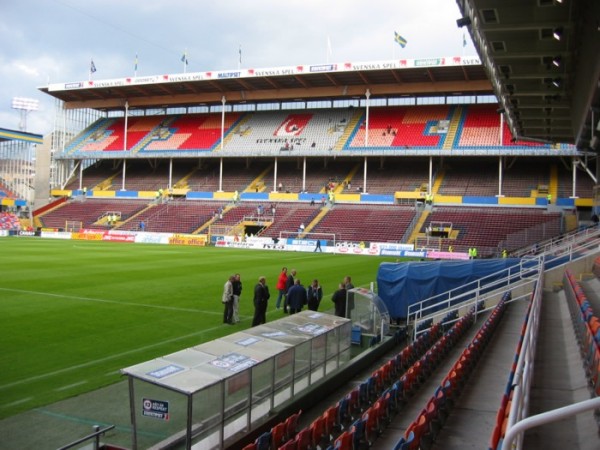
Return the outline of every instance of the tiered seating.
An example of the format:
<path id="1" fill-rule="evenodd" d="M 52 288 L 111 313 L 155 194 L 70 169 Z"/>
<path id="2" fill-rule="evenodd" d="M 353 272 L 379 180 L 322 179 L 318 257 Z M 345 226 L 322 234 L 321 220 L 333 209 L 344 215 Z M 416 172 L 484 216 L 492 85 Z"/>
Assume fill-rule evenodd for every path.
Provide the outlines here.
<path id="1" fill-rule="evenodd" d="M 151 141 L 143 147 L 143 151 L 172 150 L 208 150 L 213 148 L 221 138 L 221 114 L 192 114 L 183 116 L 163 118 L 164 122 L 154 132 Z M 240 119 L 241 113 L 229 113 L 225 115 L 224 134 Z"/>
<path id="2" fill-rule="evenodd" d="M 452 224 L 452 229 L 459 232 L 456 239 L 443 239 L 443 250 L 447 249 L 449 245 L 453 246 L 455 251 L 464 251 L 471 247 L 478 247 L 478 256 L 486 256 L 496 253 L 499 244 L 506 239 L 509 234 L 532 228 L 532 235 L 527 238 L 533 243 L 560 234 L 560 213 L 549 213 L 543 210 L 531 209 L 490 208 L 486 209 L 473 209 L 469 208 L 459 209 L 440 207 L 435 207 L 423 225 L 422 232 L 433 222 L 443 222 Z M 511 251 L 514 248 L 506 248 Z"/>
<path id="3" fill-rule="evenodd" d="M 230 209 L 223 214 L 223 218 L 218 221 L 217 224 L 222 225 L 234 225 L 240 222 L 245 217 L 257 217 L 258 215 L 257 209 L 259 205 L 262 205 L 264 217 L 272 218 L 272 213 L 270 209 L 271 204 L 257 203 L 248 203 L 244 202 L 235 206 L 236 207 Z"/>
<path id="4" fill-rule="evenodd" d="M 466 113 L 464 120 L 459 130 L 458 148 L 472 148 L 496 146 L 500 145 L 500 114 L 497 112 L 498 104 L 486 104 L 484 105 L 465 105 Z M 545 147 L 550 148 L 548 144 L 520 141 L 512 142 L 512 136 L 506 120 L 503 127 L 502 142 L 501 146 L 516 147 Z"/>
<path id="5" fill-rule="evenodd" d="M 397 242 L 402 239 L 415 214 L 414 209 L 391 205 L 371 205 L 367 206 L 341 205 L 335 205 L 311 231 L 322 233 L 335 233 L 337 241 L 348 241 L 357 242 L 361 241 L 374 242 Z"/>
<path id="6" fill-rule="evenodd" d="M 476 364 L 490 340 L 505 310 L 510 294 L 506 293 L 467 347 L 463 351 L 432 396 L 427 402 L 421 412 L 406 429 L 404 437 L 399 440 L 395 447 L 397 449 L 407 449 L 430 448 L 438 433 L 452 409 L 471 375 Z"/>
<path id="7" fill-rule="evenodd" d="M 271 111 L 248 114 L 240 124 L 227 138 L 224 147 L 224 151 L 243 151 L 255 153 L 257 149 L 293 154 L 295 149 L 322 151 L 333 149 L 343 134 L 345 129 L 353 115 L 352 109 L 323 110 L 281 111 Z"/>
<path id="8" fill-rule="evenodd" d="M 427 106 L 395 107 L 374 107 L 369 110 L 369 147 L 427 147 L 440 148 L 446 135 L 442 133 L 438 133 L 436 128 L 440 120 L 451 120 L 451 107 L 444 105 L 429 105 Z M 362 121 L 357 132 L 348 144 L 348 148 L 357 147 L 364 147 L 366 142 L 366 116 Z"/>
<path id="9" fill-rule="evenodd" d="M 17 216 L 13 213 L 6 212 L 2 212 L 0 215 L 0 230 L 20 230 L 20 222 Z"/>
<path id="10" fill-rule="evenodd" d="M 159 160 L 156 164 L 152 166 L 145 160 L 131 160 L 127 162 L 126 169 L 125 189 L 132 191 L 157 191 L 161 188 L 165 188 L 168 184 L 169 170 L 168 161 L 164 160 Z M 118 176 L 113 180 L 112 190 L 117 190 L 121 189 L 122 183 L 122 178 Z"/>
<path id="11" fill-rule="evenodd" d="M 497 163 L 489 159 L 481 159 L 477 160 L 469 159 L 461 159 L 460 162 L 453 160 L 452 166 L 447 166 L 444 172 L 444 176 L 438 193 L 442 195 L 459 196 L 495 196 L 498 192 L 498 170 Z"/>
<path id="12" fill-rule="evenodd" d="M 109 212 L 117 212 L 121 214 L 121 220 L 125 220 L 137 212 L 142 210 L 147 206 L 147 202 L 139 200 L 112 200 L 88 199 L 84 201 L 71 201 L 66 203 L 54 210 L 49 211 L 40 217 L 43 226 L 53 228 L 64 228 L 67 221 L 81 221 L 84 228 L 97 227 L 93 224 L 98 221 L 100 217 Z"/>
<path id="13" fill-rule="evenodd" d="M 150 133 L 153 128 L 160 124 L 162 117 L 156 116 L 146 117 L 132 117 L 128 118 L 127 131 L 127 147 L 125 150 L 125 135 L 124 131 L 125 125 L 125 118 L 109 119 L 103 119 L 107 123 L 111 123 L 104 130 L 89 134 L 80 149 L 81 152 L 98 151 L 117 151 L 130 150 L 140 143 L 140 141 Z"/>
<path id="14" fill-rule="evenodd" d="M 519 358 L 531 310 L 533 303 L 530 302 L 522 325 L 520 337 L 515 353 L 515 357 L 513 362 L 504 393 L 502 397 L 501 403 L 496 416 L 496 422 L 491 437 L 489 450 L 500 450 L 502 447 L 502 440 L 507 429 L 508 417 L 511 408 L 510 404 L 515 385 L 513 384 L 516 371 L 517 362 Z"/>
<path id="15" fill-rule="evenodd" d="M 112 167 L 113 161 L 98 161 L 97 163 L 87 168 L 83 172 L 83 176 L 81 185 L 89 190 L 93 189 L 93 188 L 117 173 L 120 173 L 120 169 Z M 75 190 L 79 189 L 80 181 L 77 173 L 65 187 L 68 190 Z"/>
<path id="16" fill-rule="evenodd" d="M 201 168 L 187 167 L 188 172 L 185 175 L 190 175 L 185 181 L 185 185 L 190 191 L 201 192 L 215 192 L 220 189 L 224 191 L 231 192 L 238 191 L 240 193 L 249 188 L 253 180 L 257 178 L 265 170 L 266 166 L 262 161 L 254 161 L 248 166 L 245 161 L 237 160 L 229 160 L 224 167 L 223 172 L 222 185 L 219 186 L 220 169 L 217 161 L 204 160 Z"/>
<path id="17" fill-rule="evenodd" d="M 502 192 L 505 196 L 522 197 L 530 197 L 532 192 L 542 185 L 548 186 L 550 183 L 550 168 L 549 164 L 539 159 L 523 158 L 519 158 L 511 165 L 503 170 L 503 181 Z M 498 178 L 497 172 L 495 178 Z"/>
<path id="18" fill-rule="evenodd" d="M 368 378 L 352 389 L 338 401 L 328 407 L 306 427 L 298 432 L 294 439 L 295 445 L 290 448 L 299 449 L 314 449 L 319 448 L 350 449 L 369 448 L 391 419 L 414 394 L 418 388 L 433 372 L 437 365 L 466 331 L 475 318 L 472 312 L 457 320 L 455 314 L 449 314 L 439 323 L 424 331 L 409 345 L 374 371 Z"/>
<path id="19" fill-rule="evenodd" d="M 302 409 L 288 417 L 283 421 L 275 424 L 270 430 L 263 433 L 252 442 L 245 446 L 242 450 L 270 450 L 275 449 L 292 450 L 298 450 L 299 448 L 296 444 L 298 420 L 302 413 Z"/>
<path id="20" fill-rule="evenodd" d="M 371 194 L 391 194 L 398 191 L 413 192 L 420 189 L 422 185 L 428 183 L 428 168 L 426 160 L 405 160 L 401 162 L 397 162 L 390 160 L 382 167 L 374 168 L 369 168 L 367 184 L 367 192 Z M 347 192 L 356 192 L 356 189 L 363 186 L 363 173 L 360 169 L 351 181 L 352 183 L 351 188 L 347 189 Z"/>
<path id="21" fill-rule="evenodd" d="M 123 228 L 130 230 L 137 231 L 141 222 L 144 222 L 146 232 L 191 233 L 195 231 L 215 216 L 215 212 L 225 204 L 221 202 L 174 201 L 150 207 L 139 214 Z"/>
<path id="22" fill-rule="evenodd" d="M 600 395 L 600 318 L 593 309 L 581 286 L 572 271 L 566 270 L 564 277 L 564 284 L 567 289 L 569 302 L 568 303 L 572 320 L 583 359 L 587 377 L 594 396 Z M 594 263 L 596 273 L 598 270 L 597 268 L 600 264 L 600 257 Z"/>
<path id="23" fill-rule="evenodd" d="M 558 165 L 558 182 L 557 197 L 562 198 L 568 198 L 573 195 L 573 191 L 572 187 L 573 183 L 572 175 L 572 171 L 565 169 L 562 165 Z M 593 191 L 594 183 L 588 174 L 580 169 L 578 169 L 576 177 L 576 191 L 575 193 L 577 197 L 582 197 L 593 198 Z"/>
<path id="24" fill-rule="evenodd" d="M 305 204 L 298 205 L 298 204 L 279 203 L 275 205 L 276 207 L 276 212 L 273 224 L 261 233 L 260 236 L 263 237 L 279 238 L 282 231 L 291 232 L 296 231 L 301 223 L 308 225 L 318 213 L 321 210 L 315 206 L 309 206 Z"/>

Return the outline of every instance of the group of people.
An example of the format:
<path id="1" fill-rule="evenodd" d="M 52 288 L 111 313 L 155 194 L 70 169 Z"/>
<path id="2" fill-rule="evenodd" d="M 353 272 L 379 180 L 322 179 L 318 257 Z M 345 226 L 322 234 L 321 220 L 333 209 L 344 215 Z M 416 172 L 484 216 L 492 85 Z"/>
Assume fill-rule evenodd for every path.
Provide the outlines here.
<path id="1" fill-rule="evenodd" d="M 276 287 L 278 291 L 278 295 L 275 307 L 279 310 L 283 305 L 283 312 L 293 314 L 301 311 L 305 304 L 309 310 L 318 311 L 321 302 L 323 298 L 323 289 L 319 283 L 318 279 L 314 279 L 307 288 L 303 286 L 297 274 L 296 269 L 292 269 L 288 272 L 287 267 L 283 267 L 278 279 Z M 335 314 L 342 317 L 346 317 L 346 301 L 347 291 L 354 288 L 350 276 L 346 276 L 332 296 L 332 300 L 335 307 Z"/>
<path id="2" fill-rule="evenodd" d="M 315 278 L 307 288 L 303 286 L 295 268 L 288 271 L 287 267 L 283 267 L 278 279 L 276 287 L 278 291 L 278 295 L 275 306 L 277 310 L 283 308 L 284 313 L 293 314 L 301 312 L 305 305 L 312 311 L 318 311 L 323 297 L 323 288 Z M 239 322 L 239 302 L 242 290 L 242 285 L 240 273 L 230 276 L 225 283 L 222 298 L 224 309 L 223 323 L 232 325 Z M 265 276 L 260 276 L 254 288 L 253 295 L 254 314 L 252 322 L 252 327 L 266 323 L 266 316 L 270 294 Z M 347 296 L 348 291 L 354 288 L 350 275 L 346 276 L 331 297 L 334 306 L 335 316 L 346 317 L 346 312 L 347 299 L 349 308 L 353 308 L 353 296 Z"/>

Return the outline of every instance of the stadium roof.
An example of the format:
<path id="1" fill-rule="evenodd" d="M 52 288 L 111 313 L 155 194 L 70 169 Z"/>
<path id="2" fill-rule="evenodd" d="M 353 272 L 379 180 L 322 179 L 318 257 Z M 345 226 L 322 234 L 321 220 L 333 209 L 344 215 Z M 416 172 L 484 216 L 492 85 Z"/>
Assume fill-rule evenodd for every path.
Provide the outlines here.
<path id="1" fill-rule="evenodd" d="M 37 144 L 41 144 L 43 141 L 43 136 L 38 134 L 34 134 L 26 132 L 0 128 L 0 142 L 13 141 L 20 141 L 33 143 Z"/>
<path id="2" fill-rule="evenodd" d="M 368 88 L 371 98 L 395 96 L 422 96 L 464 94 L 464 95 L 493 94 L 489 79 L 478 57 L 442 57 L 414 60 L 379 61 L 362 63 L 349 62 L 345 63 L 221 71 L 175 74 L 102 80 L 93 80 L 49 85 L 39 89 L 65 102 L 67 109 L 90 108 L 108 111 L 113 110 L 123 110 L 126 100 L 130 108 L 152 108 L 209 105 L 221 105 L 224 96 L 228 104 L 310 100 L 364 98 Z"/>
<path id="3" fill-rule="evenodd" d="M 457 0 L 462 17 L 456 25 L 467 27 L 484 65 L 488 72 L 496 95 L 504 108 L 513 136 L 555 142 L 573 143 L 583 150 L 590 148 L 600 151 L 598 122 L 600 115 L 600 0 Z"/>

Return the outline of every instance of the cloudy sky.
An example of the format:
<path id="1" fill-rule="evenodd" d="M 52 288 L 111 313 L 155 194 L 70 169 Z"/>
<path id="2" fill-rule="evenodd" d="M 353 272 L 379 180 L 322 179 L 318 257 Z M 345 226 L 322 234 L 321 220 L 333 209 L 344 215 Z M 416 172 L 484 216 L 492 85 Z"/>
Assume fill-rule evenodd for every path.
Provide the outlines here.
<path id="1" fill-rule="evenodd" d="M 187 51 L 189 63 L 187 72 L 224 70 L 241 68 L 262 68 L 333 62 L 359 62 L 477 54 L 467 33 L 467 46 L 463 48 L 463 29 L 457 28 L 456 21 L 460 16 L 457 4 L 452 0 L 224 0 L 217 1 L 188 0 L 1 0 L 0 26 L 0 128 L 19 129 L 20 114 L 11 107 L 13 97 L 24 97 L 39 101 L 40 110 L 27 115 L 27 132 L 45 134 L 52 130 L 54 117 L 54 99 L 37 89 L 50 83 L 88 80 L 91 59 L 97 69 L 93 79 L 119 78 L 134 75 L 136 53 L 138 58 L 138 76 L 183 72 L 182 54 Z M 394 42 L 395 30 L 409 42 L 404 49 Z"/>

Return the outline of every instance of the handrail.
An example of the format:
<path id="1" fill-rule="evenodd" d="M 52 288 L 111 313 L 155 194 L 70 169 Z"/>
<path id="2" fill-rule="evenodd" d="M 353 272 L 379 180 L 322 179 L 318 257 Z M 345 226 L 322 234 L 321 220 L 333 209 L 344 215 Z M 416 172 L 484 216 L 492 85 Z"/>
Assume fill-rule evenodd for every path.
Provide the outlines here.
<path id="1" fill-rule="evenodd" d="M 512 266 L 507 267 L 486 276 L 439 294 L 433 296 L 419 302 L 409 305 L 408 310 L 408 320 L 410 321 L 411 317 L 422 317 L 424 311 L 432 307 L 423 307 L 424 304 L 430 304 L 439 305 L 445 302 L 454 301 L 458 298 L 477 292 L 484 288 L 488 290 L 495 285 L 503 285 L 522 278 L 523 274 L 527 272 L 530 277 L 529 272 L 534 271 L 539 267 L 540 257 L 533 257 L 525 261 L 534 261 L 526 264 L 522 261 Z M 508 273 L 504 278 L 497 279 L 503 273 Z M 469 292 L 464 292 L 466 288 Z"/>
<path id="2" fill-rule="evenodd" d="M 407 326 L 413 321 L 415 337 L 418 329 L 418 323 L 434 317 L 439 314 L 455 309 L 459 309 L 473 303 L 477 303 L 498 295 L 498 289 L 514 289 L 534 283 L 539 277 L 543 270 L 543 257 L 538 257 L 522 259 L 520 263 L 509 267 L 480 279 L 410 306 L 407 321 Z M 474 289 L 452 296 L 454 292 L 470 285 L 474 285 Z M 492 279 L 488 283 L 483 282 L 508 270 L 508 276 L 498 279 Z M 448 297 L 435 302 L 434 299 L 442 296 Z M 411 312 L 411 307 L 417 305 L 418 310 Z M 433 302 L 425 307 L 426 302 Z"/>
<path id="3" fill-rule="evenodd" d="M 538 273 L 542 271 L 545 263 L 552 258 L 567 257 L 569 262 L 577 259 L 577 253 L 599 248 L 600 244 L 600 227 L 592 227 L 576 233 L 563 236 L 544 247 L 544 252 L 537 255 L 524 255 L 519 265 L 511 266 L 461 286 L 428 298 L 408 306 L 407 325 L 412 321 L 416 322 L 427 317 L 427 311 L 438 310 L 440 306 L 445 304 L 449 307 L 460 302 L 459 298 L 467 298 L 478 297 L 482 290 L 490 292 L 495 286 L 500 287 L 510 284 L 525 278 L 536 278 Z M 496 279 L 500 273 L 508 271 L 508 276 L 502 279 Z M 458 290 L 463 291 L 457 295 Z M 516 274 L 512 269 L 517 269 Z M 473 287 L 465 292 L 469 287 Z M 424 307 L 425 303 L 429 306 Z"/>
<path id="4" fill-rule="evenodd" d="M 525 418 L 511 427 L 507 429 L 501 448 L 503 450 L 512 448 L 513 442 L 518 435 L 522 435 L 523 432 L 537 426 L 554 422 L 584 412 L 600 408 L 600 396 L 595 398 L 586 400 Z"/>
<path id="5" fill-rule="evenodd" d="M 531 309 L 523 337 L 522 344 L 515 369 L 513 381 L 514 388 L 513 397 L 510 410 L 508 417 L 508 428 L 512 427 L 518 421 L 524 418 L 529 411 L 530 389 L 532 381 L 539 325 L 543 290 L 543 272 L 541 272 L 532 297 Z M 522 443 L 523 442 L 519 442 L 519 447 Z"/>
<path id="6" fill-rule="evenodd" d="M 94 432 L 77 440 L 59 448 L 56 450 L 66 450 L 71 448 L 90 439 L 95 438 L 94 445 L 95 450 L 99 448 L 99 436 L 115 428 L 115 425 L 111 425 L 101 430 L 98 425 L 94 425 Z"/>

